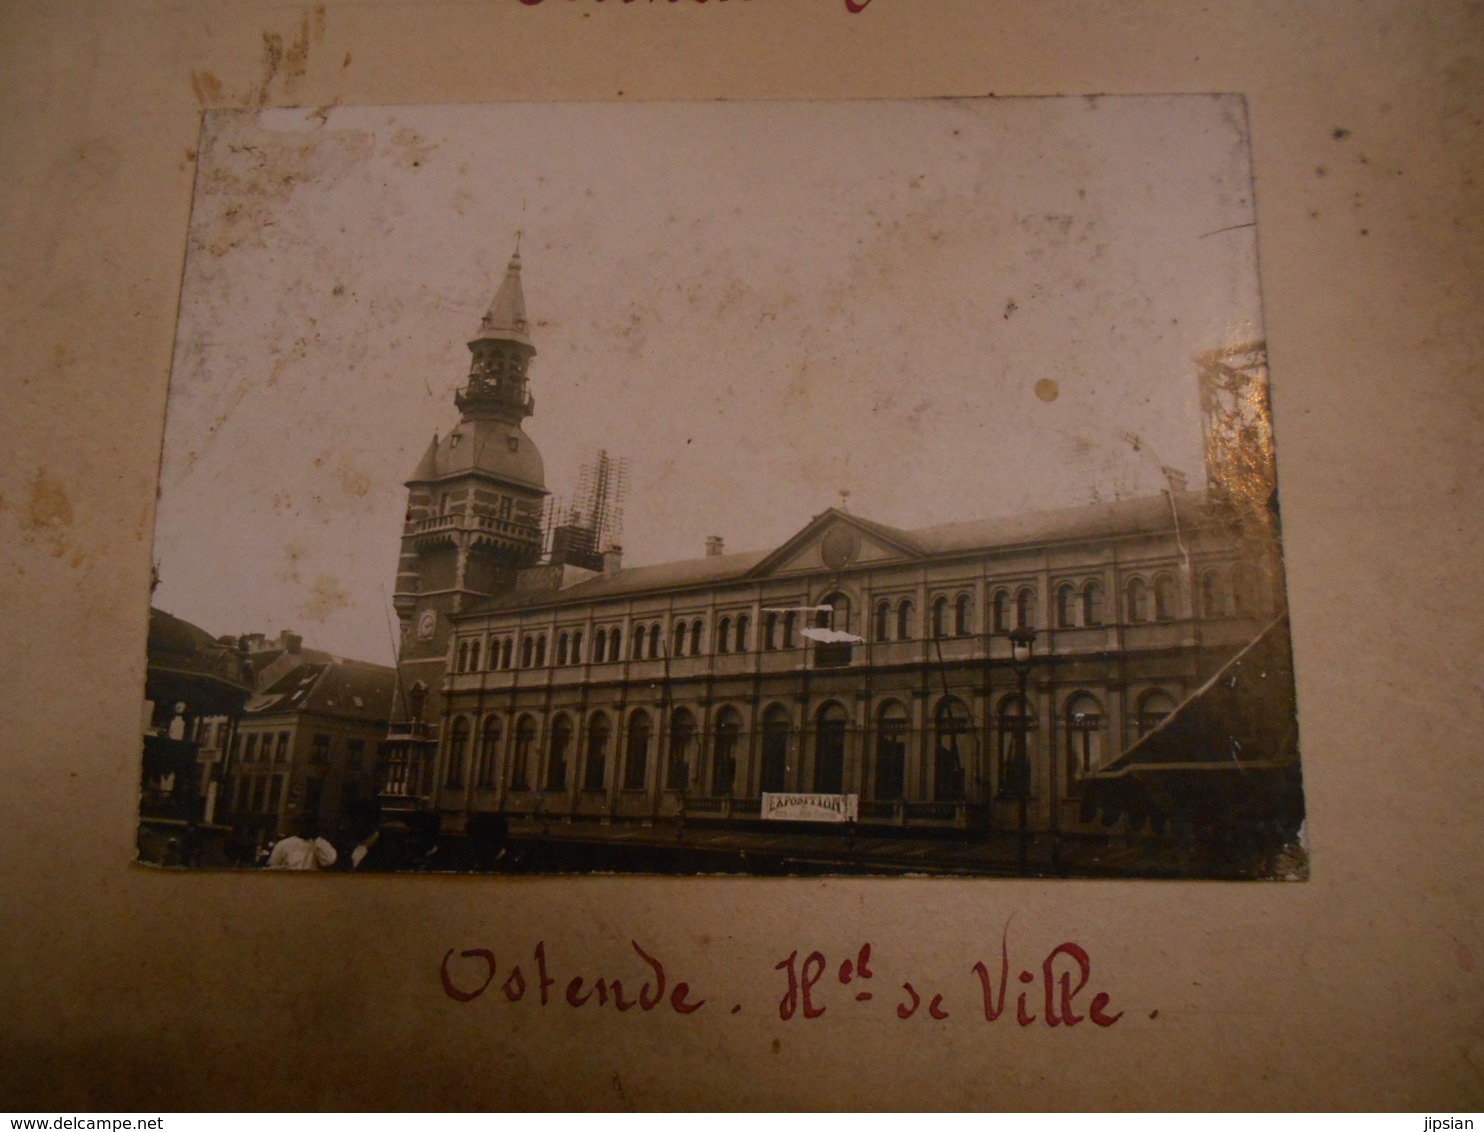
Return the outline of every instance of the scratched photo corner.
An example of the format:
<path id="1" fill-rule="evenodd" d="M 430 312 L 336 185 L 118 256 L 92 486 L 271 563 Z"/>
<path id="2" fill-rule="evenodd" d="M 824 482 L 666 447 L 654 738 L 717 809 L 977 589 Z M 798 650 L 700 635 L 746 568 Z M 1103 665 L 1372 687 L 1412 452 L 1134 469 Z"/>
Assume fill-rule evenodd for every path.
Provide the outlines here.
<path id="1" fill-rule="evenodd" d="M 1306 879 L 1308 863 L 1245 104 L 1238 94 L 848 102 L 515 104 L 211 111 L 203 115 L 161 468 L 147 652 L 137 860 L 165 867 L 408 872 Z"/>

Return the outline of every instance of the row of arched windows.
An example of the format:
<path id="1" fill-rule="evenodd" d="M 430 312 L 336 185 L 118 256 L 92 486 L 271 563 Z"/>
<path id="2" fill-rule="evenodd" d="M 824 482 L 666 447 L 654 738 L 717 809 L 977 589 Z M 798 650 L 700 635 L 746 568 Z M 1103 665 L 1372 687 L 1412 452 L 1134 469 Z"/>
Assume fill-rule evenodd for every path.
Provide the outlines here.
<path id="1" fill-rule="evenodd" d="M 799 642 L 800 614 L 809 614 L 814 627 L 851 631 L 850 598 L 834 592 L 812 607 L 764 610 L 759 642 L 752 642 L 750 618 L 744 613 L 720 616 L 710 643 L 715 654 L 746 653 L 756 646 L 766 651 L 795 648 Z M 1260 594 L 1256 572 L 1243 562 L 1227 571 L 1213 566 L 1200 574 L 1198 609 L 1204 618 L 1246 617 L 1258 613 Z M 660 622 L 634 626 L 628 656 L 632 660 L 674 658 L 707 655 L 706 624 L 703 618 L 684 618 L 675 620 L 667 636 Z M 1138 574 L 1123 584 L 1124 619 L 1130 624 L 1174 620 L 1179 616 L 1179 588 L 1173 575 L 1163 572 L 1148 579 Z M 1055 628 L 1097 627 L 1106 623 L 1104 588 L 1099 579 L 1060 582 L 1055 586 L 1052 616 Z M 623 630 L 617 626 L 596 630 L 590 656 L 584 658 L 582 630 L 557 634 L 553 660 L 557 666 L 619 662 L 623 655 Z M 1028 585 L 1016 589 L 998 588 L 990 595 L 989 631 L 999 633 L 1035 626 L 1036 590 Z M 929 608 L 928 634 L 932 638 L 967 637 L 974 633 L 973 596 L 966 592 L 935 596 Z M 871 626 L 875 642 L 914 640 L 917 636 L 916 609 L 911 597 L 877 601 Z M 546 633 L 523 637 L 518 647 L 510 636 L 490 642 L 487 667 L 492 670 L 546 665 L 548 650 Z M 479 640 L 464 640 L 457 645 L 456 672 L 480 671 L 481 646 Z"/>
<path id="2" fill-rule="evenodd" d="M 547 729 L 544 761 L 537 758 L 537 715 L 527 712 L 517 716 L 510 742 L 508 786 L 511 792 L 564 792 L 573 784 L 586 793 L 603 793 L 609 786 L 609 759 L 623 755 L 617 784 L 623 791 L 645 791 L 651 784 L 651 763 L 662 753 L 660 786 L 665 790 L 727 796 L 748 786 L 737 781 L 745 725 L 738 709 L 724 705 L 712 719 L 709 763 L 703 767 L 703 736 L 695 713 L 684 706 L 671 710 L 663 753 L 655 749 L 655 712 L 645 707 L 629 711 L 620 753 L 611 714 L 600 709 L 589 715 L 579 748 L 574 714 L 558 711 Z M 797 788 L 836 794 L 844 789 L 849 714 L 839 702 L 829 700 L 812 715 L 812 776 L 809 782 L 789 784 L 788 770 L 796 760 L 798 739 L 793 714 L 782 704 L 771 704 L 760 716 L 758 791 L 767 793 Z M 937 702 L 928 736 L 933 800 L 950 801 L 964 797 L 979 748 L 970 710 L 963 700 L 949 694 Z M 506 721 L 499 715 L 486 716 L 476 736 L 471 718 L 460 714 L 450 724 L 445 756 L 444 787 L 461 790 L 471 769 L 473 788 L 486 791 L 498 788 Z M 875 711 L 873 741 L 868 743 L 865 791 L 872 800 L 889 801 L 904 798 L 912 727 L 906 703 L 890 698 Z M 1092 693 L 1074 692 L 1067 698 L 1064 714 L 1066 784 L 1101 768 L 1109 750 L 1102 706 Z M 1033 760 L 1038 722 L 1033 704 L 1014 694 L 1003 697 L 996 712 L 999 738 L 997 771 L 1001 785 L 1013 781 L 1016 756 L 1023 750 Z M 1136 735 L 1150 730 L 1174 709 L 1173 699 L 1163 690 L 1150 690 L 1139 699 L 1133 724 Z"/>

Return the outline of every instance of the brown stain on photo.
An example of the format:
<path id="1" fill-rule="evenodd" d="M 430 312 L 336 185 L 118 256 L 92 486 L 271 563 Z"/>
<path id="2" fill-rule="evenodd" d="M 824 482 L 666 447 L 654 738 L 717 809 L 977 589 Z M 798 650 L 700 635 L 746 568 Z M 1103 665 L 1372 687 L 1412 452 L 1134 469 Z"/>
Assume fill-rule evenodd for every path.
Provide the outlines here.
<path id="1" fill-rule="evenodd" d="M 222 100 L 224 92 L 223 84 L 220 79 L 207 69 L 199 71 L 192 69 L 190 79 L 192 90 L 198 102 L 203 106 L 213 104 Z"/>
<path id="2" fill-rule="evenodd" d="M 73 525 L 74 515 L 69 496 L 60 482 L 49 475 L 42 467 L 37 472 L 32 484 L 30 498 L 20 520 L 20 526 L 28 535 L 28 542 L 41 544 L 52 557 L 61 557 L 69 548 L 67 532 Z"/>

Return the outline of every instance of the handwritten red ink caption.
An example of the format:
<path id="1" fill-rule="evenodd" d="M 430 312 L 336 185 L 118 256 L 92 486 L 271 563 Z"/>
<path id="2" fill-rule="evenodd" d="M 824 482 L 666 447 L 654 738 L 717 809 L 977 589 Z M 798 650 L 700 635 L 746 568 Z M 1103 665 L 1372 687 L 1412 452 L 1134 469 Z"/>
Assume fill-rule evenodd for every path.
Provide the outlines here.
<path id="1" fill-rule="evenodd" d="M 872 0 L 844 0 L 846 11 L 852 14 L 859 14 L 870 4 Z M 536 6 L 544 2 L 541 0 L 521 0 L 521 3 L 527 6 Z M 635 0 L 617 0 L 624 6 L 635 2 Z M 681 0 L 665 0 L 665 2 L 672 4 L 681 2 Z M 695 3 L 704 4 L 709 0 L 691 0 Z M 596 0 L 597 3 L 604 3 L 606 0 Z M 723 3 L 727 0 L 716 0 L 717 3 Z M 647 0 L 652 4 L 657 0 Z"/>
<path id="2" fill-rule="evenodd" d="M 670 982 L 663 963 L 633 940 L 631 946 L 649 970 L 638 981 L 630 979 L 628 994 L 621 979 L 602 976 L 589 980 L 578 974 L 567 980 L 560 998 L 552 992 L 561 980 L 550 975 L 545 941 L 535 946 L 530 981 L 520 964 L 513 965 L 497 988 L 511 1004 L 524 1000 L 531 989 L 542 1008 L 556 1001 L 578 1009 L 595 1000 L 599 1008 L 612 1004 L 620 1014 L 635 1007 L 646 1013 L 666 1003 L 675 1014 L 688 1015 L 700 1010 L 708 1000 L 694 997 L 688 981 Z M 1079 1013 L 1079 1000 L 1091 978 L 1091 960 L 1085 948 L 1070 940 L 1050 950 L 1040 965 L 1041 1015 L 1032 1014 L 1033 989 L 1022 990 L 1017 997 L 1015 1019 L 1022 1028 L 1040 1021 L 1049 1027 L 1073 1027 L 1087 1020 L 1100 1027 L 1113 1026 L 1124 1012 L 1109 1013 L 1110 996 L 1104 992 L 1093 993 L 1084 1013 Z M 831 965 L 822 952 L 812 951 L 800 962 L 797 948 L 773 967 L 784 975 L 787 984 L 776 1010 L 781 1021 L 817 1019 L 826 1013 L 833 983 L 838 983 L 858 1003 L 873 1001 L 872 944 L 866 943 L 836 968 L 834 982 L 819 986 Z M 459 1003 L 473 1002 L 494 986 L 499 968 L 494 952 L 483 947 L 457 951 L 451 948 L 444 955 L 439 974 L 445 995 Z M 982 960 L 973 964 L 984 1021 L 993 1023 L 1003 1015 L 1010 976 L 1008 925 L 1003 939 L 997 980 Z M 917 1015 L 927 994 L 909 981 L 900 986 L 906 996 L 894 1006 L 896 1017 L 904 1021 Z M 944 993 L 929 994 L 926 1015 L 937 1022 L 951 1018 Z M 1019 982 L 1029 988 L 1038 978 L 1027 968 L 1018 973 Z M 739 1003 L 730 1012 L 741 1012 Z"/>

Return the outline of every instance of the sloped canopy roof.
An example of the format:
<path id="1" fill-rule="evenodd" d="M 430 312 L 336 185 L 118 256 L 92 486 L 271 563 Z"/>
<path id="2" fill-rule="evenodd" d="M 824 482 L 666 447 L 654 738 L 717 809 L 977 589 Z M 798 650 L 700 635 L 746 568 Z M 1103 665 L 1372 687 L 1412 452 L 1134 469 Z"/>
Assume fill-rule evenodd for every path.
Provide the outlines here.
<path id="1" fill-rule="evenodd" d="M 441 440 L 436 434 L 406 485 L 432 483 L 447 478 L 473 473 L 482 473 L 501 480 L 512 482 L 544 492 L 544 462 L 536 445 L 517 423 L 483 417 L 463 421 Z"/>

